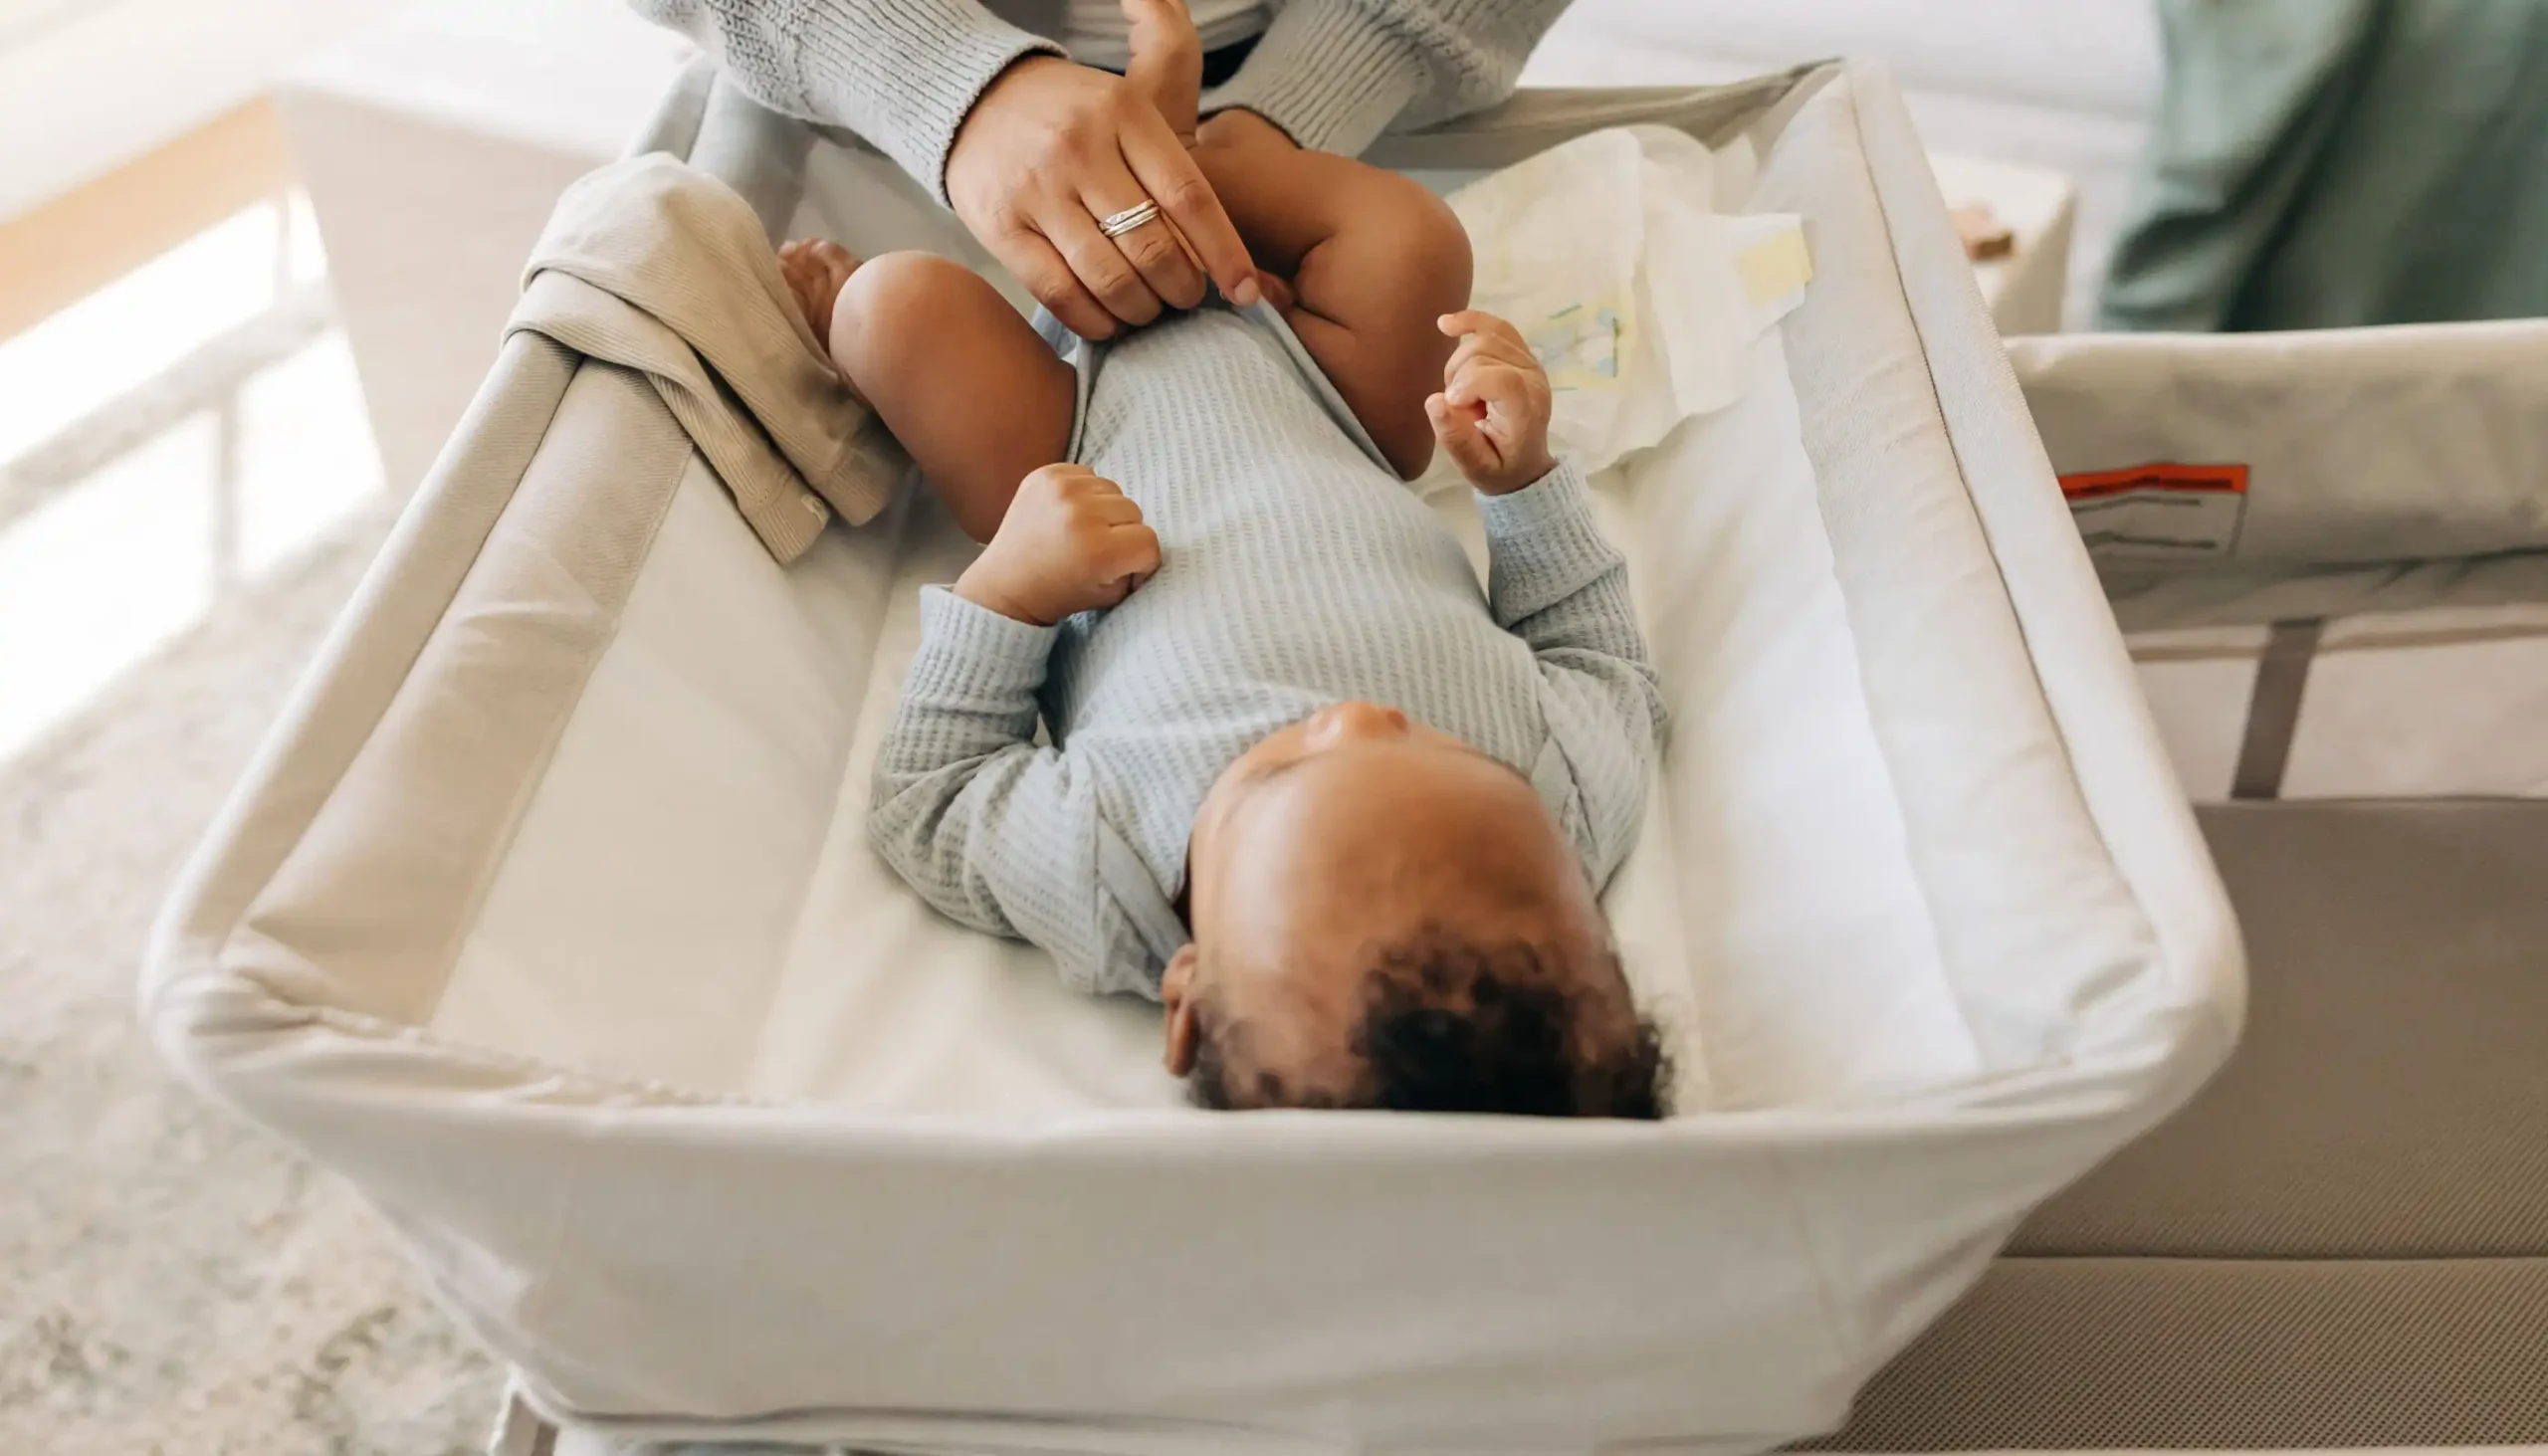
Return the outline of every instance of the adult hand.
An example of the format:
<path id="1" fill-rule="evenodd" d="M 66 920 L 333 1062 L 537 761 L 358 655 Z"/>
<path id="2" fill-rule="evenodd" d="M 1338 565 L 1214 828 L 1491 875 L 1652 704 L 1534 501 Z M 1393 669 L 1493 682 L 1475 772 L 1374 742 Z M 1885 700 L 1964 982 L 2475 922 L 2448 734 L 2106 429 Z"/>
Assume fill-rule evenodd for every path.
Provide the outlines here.
<path id="1" fill-rule="evenodd" d="M 1166 308 L 1187 309 L 1201 301 L 1207 275 L 1236 306 L 1249 307 L 1258 297 L 1255 271 L 1235 229 L 1185 147 L 1148 96 L 1125 79 L 1052 56 L 1034 56 L 1010 66 L 977 100 L 956 134 L 946 171 L 949 195 L 963 224 L 1058 319 L 1085 338 L 1108 338 L 1122 325 L 1148 323 Z M 1163 216 L 1113 240 L 1100 231 L 1099 219 L 1137 207 L 1147 199 L 1157 201 Z"/>

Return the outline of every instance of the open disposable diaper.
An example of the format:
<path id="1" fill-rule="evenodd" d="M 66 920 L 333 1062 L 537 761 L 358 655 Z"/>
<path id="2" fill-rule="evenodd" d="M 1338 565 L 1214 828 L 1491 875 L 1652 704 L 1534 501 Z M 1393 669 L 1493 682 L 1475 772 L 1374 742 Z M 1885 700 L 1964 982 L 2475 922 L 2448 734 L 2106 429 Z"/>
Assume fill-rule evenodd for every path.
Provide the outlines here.
<path id="1" fill-rule="evenodd" d="M 967 545 L 920 496 L 778 567 L 649 385 L 545 337 L 518 333 L 171 901 L 142 994 L 162 1046 L 202 1086 L 356 1181 L 543 1417 L 608 1435 L 816 1441 L 903 1452 L 1564 1453 L 1756 1450 L 1837 1423 L 1854 1388 L 1965 1286 L 2025 1209 L 2176 1105 L 2227 1052 L 2241 990 L 2234 931 L 1900 105 L 1880 74 L 1831 65 L 1709 91 L 1531 94 L 1452 127 L 1391 137 L 1375 156 L 1452 191 L 1479 240 L 1481 302 L 1521 321 L 1560 377 L 1563 443 L 1594 468 L 1599 520 L 1623 551 L 1676 723 L 1644 832 L 1608 902 L 1632 977 L 1677 1033 L 1686 1091 L 1663 1124 L 1188 1110 L 1159 1065 L 1155 1008 L 1069 994 L 1035 952 L 938 920 L 865 847 L 867 767 L 914 642 L 917 586 L 959 569 Z M 890 162 L 763 110 L 695 71 L 642 141 L 732 179 L 775 230 L 988 261 Z"/>
<path id="2" fill-rule="evenodd" d="M 1515 322 L 1548 372 L 1555 397 L 1552 442 L 1592 474 L 1659 443 L 1680 420 L 1722 409 L 1740 397 L 1753 370 L 1751 344 L 1799 303 L 1812 270 L 1800 219 L 1792 214 L 1743 212 L 1755 168 L 1748 138 L 1735 137 L 1717 152 L 1684 131 L 1654 124 L 1594 130 L 1458 189 L 1447 199 L 1471 237 L 1475 259 L 1473 305 Z M 1427 490 L 1458 482 L 1457 472 L 1440 459 L 1423 481 Z"/>

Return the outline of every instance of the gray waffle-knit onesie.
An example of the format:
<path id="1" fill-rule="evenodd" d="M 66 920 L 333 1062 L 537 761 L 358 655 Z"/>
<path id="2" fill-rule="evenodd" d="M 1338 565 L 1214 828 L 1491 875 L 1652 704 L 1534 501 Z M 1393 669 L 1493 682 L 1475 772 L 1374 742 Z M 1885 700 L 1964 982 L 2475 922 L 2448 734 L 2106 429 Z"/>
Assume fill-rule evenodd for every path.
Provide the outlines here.
<path id="1" fill-rule="evenodd" d="M 880 852 L 933 906 L 965 925 L 1044 945 L 1075 987 L 1156 995 L 1165 963 L 1189 937 L 1175 911 L 1193 816 L 1219 772 L 1257 739 L 1334 702 L 1362 699 L 1393 706 L 1523 771 L 1567 830 L 1595 884 L 1605 884 L 1634 838 L 1666 712 L 1632 612 L 1621 558 L 1593 526 L 1586 485 L 1570 464 L 1511 496 L 1479 498 L 1491 558 L 1484 592 L 1457 539 L 1386 465 L 1281 318 L 1264 306 L 1243 314 L 1216 304 L 1106 345 L 1077 345 L 1080 402 L 1071 455 L 1135 498 L 1162 542 L 1162 568 L 1122 605 L 1044 629 L 1004 618 L 936 587 L 924 589 L 921 641 L 878 760 L 869 829 Z M 1040 711 L 1052 745 L 1032 742 Z"/>

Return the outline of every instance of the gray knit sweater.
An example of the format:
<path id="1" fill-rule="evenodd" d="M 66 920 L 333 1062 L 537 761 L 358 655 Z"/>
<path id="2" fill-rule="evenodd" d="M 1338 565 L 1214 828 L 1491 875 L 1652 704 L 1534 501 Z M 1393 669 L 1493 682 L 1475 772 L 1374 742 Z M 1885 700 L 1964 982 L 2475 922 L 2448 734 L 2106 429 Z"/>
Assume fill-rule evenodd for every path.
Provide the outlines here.
<path id="1" fill-rule="evenodd" d="M 945 202 L 944 168 L 955 133 L 976 98 L 1008 64 L 1030 53 L 1059 54 L 1060 0 L 630 0 L 639 14 L 690 35 L 716 56 L 746 93 L 775 110 L 849 128 L 871 141 Z M 1304 145 L 1356 156 L 1389 124 L 1422 125 L 1494 104 L 1510 93 L 1530 50 L 1563 10 L 1568 0 L 1268 0 L 1274 19 L 1235 78 L 1204 98 L 1204 112 L 1243 106 L 1266 116 Z"/>
<path id="2" fill-rule="evenodd" d="M 1188 937 L 1175 912 L 1193 816 L 1213 781 L 1249 744 L 1333 702 L 1360 699 L 1391 705 L 1524 772 L 1571 838 L 1595 884 L 1605 883 L 1633 839 L 1666 713 L 1630 605 L 1622 559 L 1593 526 L 1586 485 L 1570 465 L 1512 496 L 1479 499 L 1491 560 L 1485 590 L 1451 531 L 1384 464 L 1281 320 L 1263 306 L 1245 316 L 1215 304 L 1106 345 L 1080 345 L 1082 409 L 1072 454 L 1135 498 L 1162 541 L 1162 569 L 1119 607 L 1045 628 L 1018 623 L 933 587 L 923 595 L 921 642 L 879 756 L 868 827 L 882 855 L 931 903 L 959 923 L 1044 945 L 1075 987 L 1155 995 L 1164 964 Z M 1040 713 L 1052 742 L 1033 741 Z"/>

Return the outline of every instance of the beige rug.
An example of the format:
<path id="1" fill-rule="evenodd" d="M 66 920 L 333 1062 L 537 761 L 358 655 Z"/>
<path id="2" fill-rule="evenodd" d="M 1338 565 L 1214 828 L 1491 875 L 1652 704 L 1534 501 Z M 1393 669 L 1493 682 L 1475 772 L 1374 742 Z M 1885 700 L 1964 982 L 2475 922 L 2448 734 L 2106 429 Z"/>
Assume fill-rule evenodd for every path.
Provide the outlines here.
<path id="1" fill-rule="evenodd" d="M 138 1030 L 131 1009 L 139 955 L 159 898 L 251 751 L 387 524 L 375 512 L 303 561 L 220 604 L 198 629 L 137 669 L 44 741 L 0 765 L 0 1452 L 58 1456 L 435 1456 L 478 1451 L 496 1406 L 492 1366 L 430 1302 L 381 1227 L 338 1181 L 174 1082 Z"/>

